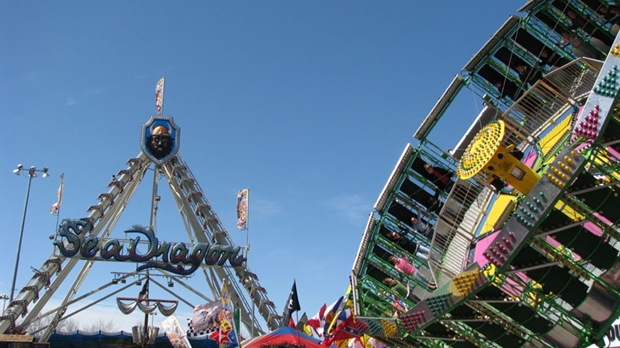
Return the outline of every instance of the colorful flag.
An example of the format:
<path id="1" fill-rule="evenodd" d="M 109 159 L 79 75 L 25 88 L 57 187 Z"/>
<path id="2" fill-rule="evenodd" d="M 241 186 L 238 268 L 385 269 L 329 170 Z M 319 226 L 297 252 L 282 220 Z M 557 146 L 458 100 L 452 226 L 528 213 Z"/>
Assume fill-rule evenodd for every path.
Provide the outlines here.
<path id="1" fill-rule="evenodd" d="M 312 337 L 313 336 L 312 331 L 313 331 L 312 327 L 306 324 L 306 326 L 305 324 L 303 330 L 300 330 L 307 335 Z"/>
<path id="2" fill-rule="evenodd" d="M 352 287 L 350 284 L 349 286 L 344 296 L 343 296 L 338 304 L 338 306 L 335 310 L 334 318 L 332 319 L 327 319 L 332 321 L 331 322 L 327 321 L 329 326 L 327 329 L 327 333 L 331 332 L 336 324 L 337 324 L 335 319 L 339 319 L 338 318 L 343 310 L 348 307 L 349 309 L 351 306 L 351 298 L 350 298 Z"/>
<path id="3" fill-rule="evenodd" d="M 296 326 L 296 329 L 303 332 L 305 329 L 306 324 L 308 320 L 308 318 L 306 312 L 304 312 L 298 322 Z"/>
<path id="4" fill-rule="evenodd" d="M 322 338 L 322 331 L 323 331 L 321 323 L 322 322 L 324 321 L 324 314 L 327 308 L 326 304 L 323 304 L 316 315 L 311 318 L 307 321 L 306 325 L 314 329 L 318 336 Z"/>
<path id="5" fill-rule="evenodd" d="M 347 291 L 332 307 L 334 309 L 326 311 L 325 316 L 324 332 L 323 333 L 326 343 L 330 344 L 335 341 L 343 340 L 359 336 L 360 334 L 355 323 L 355 320 L 352 309 L 352 288 L 350 284 Z"/>
<path id="6" fill-rule="evenodd" d="M 329 328 L 331 324 L 336 318 L 337 312 L 343 300 L 343 295 L 340 298 L 329 306 L 327 308 L 324 313 L 321 323 L 321 327 L 322 329 L 321 332 L 323 336 L 329 332 Z"/>
<path id="7" fill-rule="evenodd" d="M 335 328 L 328 333 L 324 334 L 327 343 L 344 340 L 360 336 L 360 331 L 357 327 L 353 313 L 351 308 L 346 308 L 340 313 L 336 319 L 336 324 Z"/>
<path id="8" fill-rule="evenodd" d="M 64 174 L 63 172 L 60 176 L 61 181 L 58 189 L 57 196 L 57 202 L 53 204 L 50 210 L 50 214 L 57 215 L 58 215 L 60 208 L 62 199 L 62 195 L 64 187 Z"/>
<path id="9" fill-rule="evenodd" d="M 239 191 L 237 197 L 237 226 L 238 230 L 248 230 L 248 222 L 247 220 L 248 216 L 249 200 L 248 202 L 249 196 L 249 189 L 246 188 Z"/>
<path id="10" fill-rule="evenodd" d="M 238 343 L 233 317 L 233 311 L 230 298 L 230 295 L 224 282 L 223 281 L 221 292 L 221 300 L 220 327 L 218 336 L 216 340 L 221 348 L 228 348 L 237 347 Z"/>
<path id="11" fill-rule="evenodd" d="M 155 96 L 156 101 L 155 102 L 158 114 L 161 115 L 163 110 L 164 81 L 164 77 L 162 77 L 157 83 L 156 87 Z"/>
<path id="12" fill-rule="evenodd" d="M 291 318 L 292 313 L 301 309 L 298 297 L 295 279 L 285 307 L 283 312 L 282 319 L 280 323 L 280 327 L 284 327 L 288 325 Z"/>
<path id="13" fill-rule="evenodd" d="M 186 335 L 177 319 L 175 315 L 171 315 L 162 322 L 162 327 L 165 333 L 171 344 L 175 348 L 190 348 L 192 347 Z"/>
<path id="14" fill-rule="evenodd" d="M 211 338 L 217 337 L 220 326 L 220 314 L 222 310 L 221 304 L 218 300 L 213 302 L 199 305 L 195 307 L 193 315 L 188 321 L 188 327 L 187 336 L 191 337 L 208 335 Z"/>

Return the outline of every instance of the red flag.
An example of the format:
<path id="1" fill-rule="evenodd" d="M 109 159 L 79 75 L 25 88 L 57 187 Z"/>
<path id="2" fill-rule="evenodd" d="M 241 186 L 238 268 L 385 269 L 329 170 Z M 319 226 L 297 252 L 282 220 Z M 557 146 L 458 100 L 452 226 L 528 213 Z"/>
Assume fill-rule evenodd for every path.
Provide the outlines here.
<path id="1" fill-rule="evenodd" d="M 335 341 L 339 341 L 360 336 L 359 330 L 357 328 L 351 309 L 347 309 L 342 311 L 337 320 L 337 324 L 335 328 L 329 333 L 324 332 L 325 339 L 324 344 L 329 345 Z"/>
<path id="2" fill-rule="evenodd" d="M 309 319 L 308 320 L 306 324 L 307 325 L 313 328 L 316 333 L 320 336 L 322 336 L 322 332 L 323 330 L 321 323 L 324 319 L 324 314 L 327 308 L 326 304 L 323 304 L 318 313 L 313 317 Z"/>

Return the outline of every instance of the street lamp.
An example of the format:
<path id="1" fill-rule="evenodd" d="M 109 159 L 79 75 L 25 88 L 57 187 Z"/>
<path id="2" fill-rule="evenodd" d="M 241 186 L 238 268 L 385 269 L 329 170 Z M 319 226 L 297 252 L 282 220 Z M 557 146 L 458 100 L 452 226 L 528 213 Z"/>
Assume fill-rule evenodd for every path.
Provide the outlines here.
<path id="1" fill-rule="evenodd" d="M 31 182 L 33 178 L 37 177 L 37 172 L 43 172 L 42 177 L 48 177 L 48 169 L 49 168 L 45 167 L 41 170 L 33 166 L 28 169 L 24 168 L 22 164 L 18 164 L 17 168 L 12 171 L 19 177 L 22 171 L 26 171 L 28 176 L 28 183 L 21 226 L 19 238 L 16 258 L 15 267 L 9 300 L 9 305 L 13 302 L 15 286 L 18 269 L 22 241 L 28 204 L 31 185 Z"/>
<path id="2" fill-rule="evenodd" d="M 3 295 L 0 295 L 0 300 L 3 300 L 2 312 L 3 314 L 5 309 L 6 299 L 7 301 L 9 297 L 5 294 L 1 294 Z"/>

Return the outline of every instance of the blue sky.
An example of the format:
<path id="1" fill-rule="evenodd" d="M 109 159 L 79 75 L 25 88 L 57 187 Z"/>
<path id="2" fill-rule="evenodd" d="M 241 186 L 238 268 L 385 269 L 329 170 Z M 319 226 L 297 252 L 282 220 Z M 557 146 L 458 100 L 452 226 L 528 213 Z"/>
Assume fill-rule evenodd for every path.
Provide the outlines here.
<path id="1" fill-rule="evenodd" d="M 154 88 L 159 77 L 166 77 L 164 113 L 181 126 L 180 152 L 228 231 L 239 245 L 245 245 L 247 234 L 235 230 L 237 190 L 250 187 L 249 265 L 281 312 L 295 278 L 302 310 L 312 317 L 323 303 L 330 304 L 346 291 L 349 275 L 368 216 L 405 145 L 416 141 L 411 137 L 455 75 L 508 17 L 524 4 L 524 0 L 463 2 L 365 1 L 132 1 L 128 2 L 36 1 L 25 2 L 1 0 L 0 5 L 0 251 L 0 294 L 9 294 L 28 179 L 11 173 L 17 165 L 49 167 L 51 177 L 33 179 L 16 288 L 24 287 L 32 275 L 30 267 L 39 268 L 54 250 L 48 236 L 54 232 L 56 219 L 48 210 L 55 201 L 60 173 L 65 172 L 65 189 L 60 218 L 83 218 L 100 193 L 106 192 L 110 177 L 125 167 L 125 162 L 140 152 L 140 127 L 155 113 Z M 480 110 L 480 102 L 471 99 L 437 133 L 436 143 L 447 149 L 455 144 Z M 165 241 L 189 241 L 166 187 L 161 186 L 162 200 L 158 217 L 158 236 Z M 111 235 L 122 239 L 124 230 L 135 224 L 148 225 L 150 186 L 148 177 Z M 92 270 L 80 293 L 97 288 L 112 278 L 111 271 L 130 272 L 135 265 L 105 262 Z M 122 317 L 112 300 L 99 307 L 99 313 Z M 117 319 L 124 330 L 140 320 L 140 315 Z M 200 275 L 194 275 L 191 283 L 210 292 Z M 183 324 L 191 309 L 184 308 L 177 315 Z M 135 297 L 138 289 L 120 294 Z M 62 290 L 54 296 L 54 301 L 62 301 Z"/>

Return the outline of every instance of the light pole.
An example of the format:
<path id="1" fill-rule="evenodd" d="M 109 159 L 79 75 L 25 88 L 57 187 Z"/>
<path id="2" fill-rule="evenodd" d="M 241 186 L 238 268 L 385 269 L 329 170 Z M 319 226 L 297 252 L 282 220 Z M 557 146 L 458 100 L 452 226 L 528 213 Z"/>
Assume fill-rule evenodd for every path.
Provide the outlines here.
<path id="1" fill-rule="evenodd" d="M 2 312 L 3 314 L 5 309 L 6 299 L 7 301 L 9 297 L 5 294 L 1 294 L 3 295 L 0 295 L 0 300 L 3 300 Z"/>
<path id="2" fill-rule="evenodd" d="M 28 175 L 28 183 L 21 226 L 19 238 L 16 258 L 15 267 L 11 288 L 9 300 L 9 305 L 13 302 L 16 279 L 17 275 L 20 256 L 21 247 L 25 223 L 27 210 L 32 179 L 37 177 L 37 172 L 43 172 L 42 177 L 48 177 L 48 169 L 49 168 L 45 167 L 41 170 L 37 169 L 33 166 L 27 169 L 24 168 L 22 164 L 19 164 L 16 169 L 12 172 L 19 176 L 22 171 L 27 171 Z"/>

